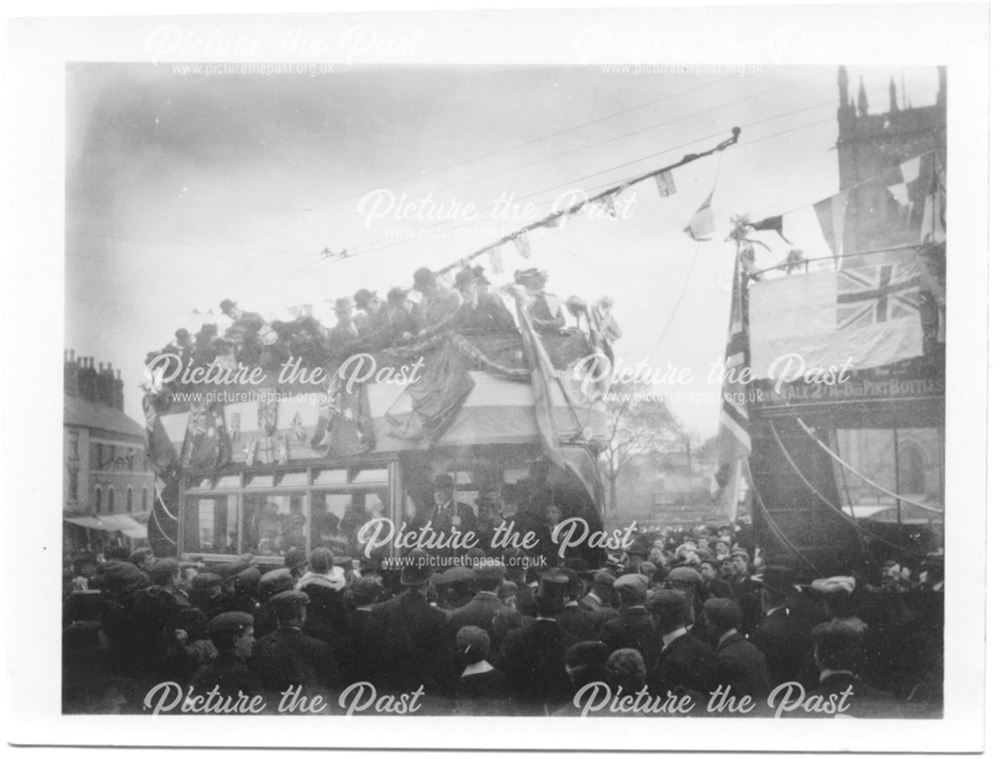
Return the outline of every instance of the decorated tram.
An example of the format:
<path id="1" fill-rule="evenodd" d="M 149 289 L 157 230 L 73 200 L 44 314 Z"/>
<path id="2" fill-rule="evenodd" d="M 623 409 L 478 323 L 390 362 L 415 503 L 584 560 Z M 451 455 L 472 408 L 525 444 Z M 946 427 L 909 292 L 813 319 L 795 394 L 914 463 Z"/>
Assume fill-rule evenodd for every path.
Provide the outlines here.
<path id="1" fill-rule="evenodd" d="M 148 385 L 144 401 L 150 456 L 162 486 L 150 522 L 150 540 L 157 553 L 221 564 L 251 554 L 260 565 L 281 564 L 290 550 L 329 546 L 338 556 L 366 557 L 358 530 L 377 519 L 401 532 L 433 504 L 434 478 L 447 474 L 455 484 L 454 502 L 471 505 L 479 528 L 515 514 L 544 520 L 547 509 L 598 530 L 602 525 L 603 493 L 596 461 L 607 441 L 607 425 L 599 394 L 581 385 L 574 367 L 580 360 L 612 361 L 607 319 L 591 309 L 569 329 L 561 317 L 556 324 L 540 323 L 530 294 L 515 286 L 493 297 L 511 315 L 501 330 L 462 318 L 464 311 L 432 335 L 396 337 L 390 329 L 361 331 L 338 343 L 337 328 L 326 329 L 310 316 L 300 316 L 293 326 L 236 310 L 232 323 L 204 356 L 198 357 L 198 340 L 179 342 L 147 356 Z M 398 541 L 382 541 L 380 556 L 399 553 Z M 543 304 L 558 315 L 562 303 L 545 294 Z M 313 342 L 284 338 L 311 333 Z"/>

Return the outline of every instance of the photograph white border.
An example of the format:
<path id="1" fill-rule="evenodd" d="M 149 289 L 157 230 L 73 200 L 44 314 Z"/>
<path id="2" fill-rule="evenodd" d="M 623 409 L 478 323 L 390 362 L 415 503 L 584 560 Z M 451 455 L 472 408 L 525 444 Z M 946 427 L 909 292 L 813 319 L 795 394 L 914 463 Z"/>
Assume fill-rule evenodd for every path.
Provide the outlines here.
<path id="1" fill-rule="evenodd" d="M 720 6 L 617 9 L 559 9 L 414 12 L 369 1 L 364 14 L 326 15 L 167 16 L 10 19 L 6 20 L 6 142 L 9 158 L 6 210 L 12 223 L 4 269 L 2 399 L 3 461 L 7 570 L 4 574 L 9 687 L 4 736 L 12 744 L 376 747 L 463 747 L 564 750 L 977 751 L 983 743 L 986 517 L 987 177 L 988 7 L 973 4 Z M 291 28 L 312 36 L 363 22 L 389 37 L 421 32 L 422 42 L 399 61 L 355 52 L 355 63 L 448 64 L 578 64 L 580 30 L 594 24 L 613 25 L 625 39 L 676 39 L 678 28 L 689 42 L 687 50 L 663 49 L 667 62 L 853 65 L 948 65 L 949 191 L 949 314 L 946 441 L 947 561 L 963 573 L 950 571 L 946 598 L 945 715 L 942 720 L 775 720 L 634 719 L 611 726 L 601 719 L 340 717 L 332 720 L 302 717 L 64 716 L 59 712 L 60 656 L 61 481 L 62 373 L 64 302 L 65 68 L 68 61 L 150 61 L 150 31 L 170 23 L 203 35 L 212 29 L 261 41 L 276 62 L 280 36 Z M 608 51 L 600 62 L 637 62 L 625 47 Z M 91 3 L 87 13 L 134 13 L 117 3 L 109 11 Z M 163 61 L 200 61 L 197 52 L 179 52 Z M 300 6 L 283 2 L 286 12 Z"/>

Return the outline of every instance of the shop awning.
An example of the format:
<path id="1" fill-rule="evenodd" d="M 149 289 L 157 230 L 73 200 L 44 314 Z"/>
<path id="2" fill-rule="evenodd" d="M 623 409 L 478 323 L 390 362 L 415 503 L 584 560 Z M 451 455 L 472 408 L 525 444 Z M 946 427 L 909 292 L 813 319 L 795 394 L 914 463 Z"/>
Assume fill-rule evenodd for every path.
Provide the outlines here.
<path id="1" fill-rule="evenodd" d="M 87 529 L 120 532 L 131 538 L 142 539 L 147 538 L 147 528 L 126 514 L 110 514 L 98 516 L 91 515 L 65 516 L 65 521 Z"/>

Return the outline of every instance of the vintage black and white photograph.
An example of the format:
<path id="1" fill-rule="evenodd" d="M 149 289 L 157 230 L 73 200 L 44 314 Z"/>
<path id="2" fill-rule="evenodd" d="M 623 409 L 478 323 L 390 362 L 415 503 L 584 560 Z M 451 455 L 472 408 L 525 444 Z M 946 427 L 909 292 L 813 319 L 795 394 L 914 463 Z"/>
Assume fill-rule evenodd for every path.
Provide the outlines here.
<path id="1" fill-rule="evenodd" d="M 362 715 L 366 731 L 437 717 L 460 727 L 474 717 L 502 717 L 512 725 L 596 725 L 593 717 L 697 726 L 703 737 L 733 720 L 770 729 L 907 720 L 896 731 L 928 729 L 954 715 L 946 641 L 960 621 L 945 611 L 970 556 L 948 536 L 962 528 L 982 537 L 984 504 L 955 490 L 985 476 L 984 440 L 951 425 L 954 399 L 981 386 L 955 371 L 953 340 L 986 334 L 948 309 L 974 291 L 948 284 L 948 233 L 964 222 L 948 163 L 970 161 L 949 100 L 966 69 L 923 57 L 806 59 L 801 30 L 759 27 L 690 36 L 665 22 L 659 34 L 625 33 L 604 13 L 582 21 L 566 11 L 548 22 L 572 24 L 564 60 L 435 61 L 439 17 L 395 23 L 337 15 L 231 27 L 223 19 L 141 18 L 130 54 L 62 60 L 60 101 L 64 243 L 57 260 L 63 319 L 50 325 L 62 358 L 60 456 L 43 464 L 53 488 L 46 550 L 62 595 L 36 601 L 54 607 L 57 711 L 62 718 L 192 719 L 242 728 L 279 715 L 318 733 Z M 741 34 L 767 40 L 772 55 L 732 59 Z M 965 276 L 985 258 L 963 249 Z M 469 38 L 490 34 L 467 18 Z"/>

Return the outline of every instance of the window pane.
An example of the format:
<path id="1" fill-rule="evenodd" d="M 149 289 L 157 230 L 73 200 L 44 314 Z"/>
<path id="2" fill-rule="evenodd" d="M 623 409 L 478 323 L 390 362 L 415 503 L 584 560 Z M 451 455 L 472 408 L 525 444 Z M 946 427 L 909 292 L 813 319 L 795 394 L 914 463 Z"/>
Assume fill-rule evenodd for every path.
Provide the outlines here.
<path id="1" fill-rule="evenodd" d="M 373 488 L 369 490 L 358 490 L 351 492 L 313 493 L 312 532 L 311 536 L 312 547 L 326 546 L 331 548 L 335 553 L 356 556 L 360 554 L 357 541 L 357 532 L 368 520 L 387 515 L 388 493 L 386 488 Z"/>
<path id="2" fill-rule="evenodd" d="M 232 495 L 209 498 L 188 498 L 185 516 L 185 532 L 183 549 L 188 552 L 237 554 L 237 497 Z"/>
<path id="3" fill-rule="evenodd" d="M 261 555 L 282 556 L 291 548 L 296 547 L 305 549 L 305 536 L 304 493 L 278 495 L 270 494 L 248 494 L 243 497 L 243 551 Z"/>

